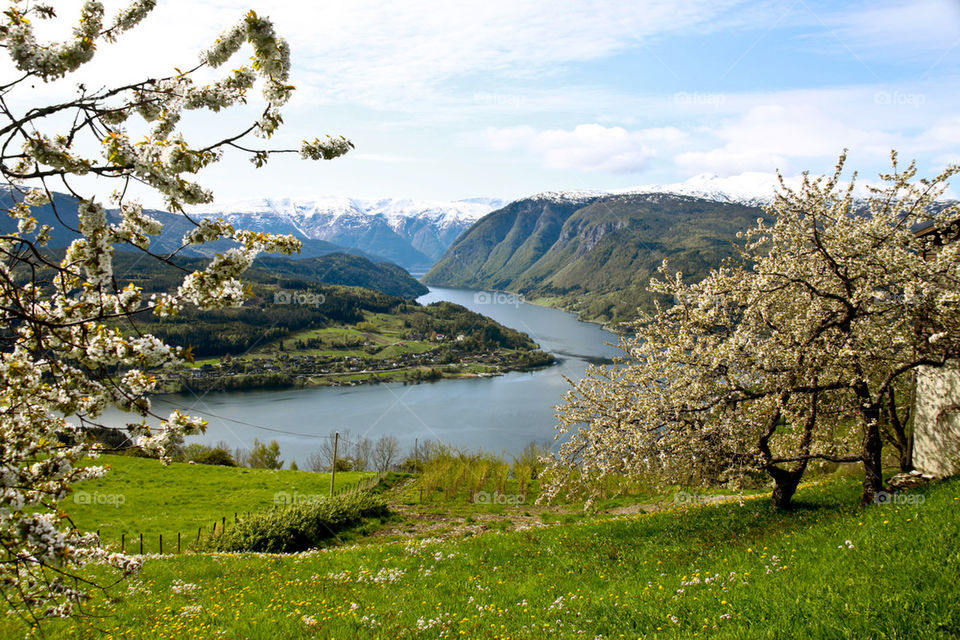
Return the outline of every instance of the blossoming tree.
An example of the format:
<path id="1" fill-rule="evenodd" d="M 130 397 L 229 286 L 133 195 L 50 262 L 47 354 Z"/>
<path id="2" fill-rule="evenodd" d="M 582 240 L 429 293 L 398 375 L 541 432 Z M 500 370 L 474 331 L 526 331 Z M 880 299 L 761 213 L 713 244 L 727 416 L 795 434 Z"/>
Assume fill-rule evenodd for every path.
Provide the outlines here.
<path id="1" fill-rule="evenodd" d="M 116 16 L 108 17 L 100 1 L 84 1 L 71 37 L 61 42 L 41 42 L 35 29 L 37 24 L 57 19 L 54 9 L 42 3 L 11 0 L 0 18 L 0 46 L 5 48 L 19 74 L 0 85 L 0 173 L 8 184 L 6 209 L 18 230 L 0 236 L 0 440 L 0 542 L 5 556 L 0 564 L 0 591 L 11 607 L 33 625 L 44 616 L 69 616 L 97 585 L 86 581 L 78 568 L 89 562 L 109 563 L 125 573 L 138 569 L 138 560 L 99 548 L 95 537 L 75 531 L 59 505 L 76 482 L 104 474 L 104 468 L 78 464 L 96 453 L 84 431 L 110 405 L 135 414 L 130 429 L 138 445 L 164 456 L 166 446 L 181 435 L 204 429 L 203 421 L 174 411 L 152 430 L 147 424 L 156 379 L 150 372 L 177 363 L 184 354 L 125 322 L 138 314 L 175 315 L 187 304 L 206 309 L 240 304 L 244 296 L 239 277 L 260 251 L 292 253 L 299 248 L 296 239 L 235 229 L 221 219 L 197 221 L 183 238 L 183 246 L 232 239 L 234 247 L 216 255 L 204 270 L 186 272 L 177 290 L 147 297 L 135 286 L 118 281 L 112 270 L 113 253 L 119 245 L 169 263 L 171 256 L 151 251 L 151 240 L 163 226 L 126 195 L 134 182 L 161 193 L 170 211 L 182 213 L 184 205 L 212 201 L 212 194 L 194 181 L 192 175 L 219 159 L 225 149 L 248 153 L 259 167 L 274 153 L 298 153 L 308 159 L 333 159 L 353 147 L 345 138 L 316 139 L 292 150 L 258 148 L 243 141 L 250 136 L 270 137 L 281 123 L 280 107 L 291 97 L 289 48 L 268 20 L 251 12 L 220 37 L 194 68 L 165 77 L 97 90 L 83 88 L 63 102 L 28 106 L 32 84 L 61 79 L 91 60 L 101 44 L 111 42 L 139 23 L 153 8 L 156 0 L 135 0 Z M 229 137 L 201 146 L 192 146 L 179 131 L 180 119 L 190 110 L 220 111 L 248 101 L 258 86 L 265 104 L 257 120 Z M 77 235 L 61 260 L 44 248 L 56 230 L 36 223 L 33 207 L 51 205 L 59 221 Z M 117 182 L 112 200 L 104 204 L 74 189 L 76 175 Z M 79 213 L 75 229 L 52 200 L 55 188 L 76 197 Z M 252 49 L 252 61 L 227 72 L 217 72 L 242 49 Z M 194 81 L 200 71 L 220 78 L 206 85 Z"/>
<path id="2" fill-rule="evenodd" d="M 623 357 L 612 365 L 591 367 L 558 407 L 558 433 L 572 433 L 552 460 L 553 493 L 580 484 L 587 486 L 605 474 L 648 475 L 669 483 L 738 482 L 761 471 L 773 478 L 773 502 L 786 507 L 810 462 L 861 462 L 864 468 L 863 501 L 868 504 L 882 487 L 881 456 L 885 432 L 896 449 L 906 451 L 902 400 L 918 367 L 941 367 L 960 354 L 960 243 L 949 243 L 931 252 L 927 238 L 953 233 L 960 209 L 938 202 L 959 167 L 950 167 L 932 179 L 916 180 L 915 164 L 901 170 L 893 153 L 893 170 L 864 199 L 854 198 L 855 175 L 845 188 L 841 182 L 845 153 L 832 176 L 805 177 L 798 191 L 781 186 L 765 217 L 741 235 L 745 242 L 739 257 L 692 285 L 664 267 L 650 288 L 677 302 L 637 321 L 621 343 Z M 939 233 L 918 235 L 917 228 L 931 225 Z"/>

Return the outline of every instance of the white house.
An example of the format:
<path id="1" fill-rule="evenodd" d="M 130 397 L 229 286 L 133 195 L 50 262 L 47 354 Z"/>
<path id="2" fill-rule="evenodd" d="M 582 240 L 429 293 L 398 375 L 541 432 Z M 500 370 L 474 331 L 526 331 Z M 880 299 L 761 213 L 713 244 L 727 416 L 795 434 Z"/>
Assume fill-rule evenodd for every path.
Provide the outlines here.
<path id="1" fill-rule="evenodd" d="M 913 436 L 913 463 L 918 471 L 939 477 L 960 475 L 960 368 L 922 369 L 918 371 Z"/>

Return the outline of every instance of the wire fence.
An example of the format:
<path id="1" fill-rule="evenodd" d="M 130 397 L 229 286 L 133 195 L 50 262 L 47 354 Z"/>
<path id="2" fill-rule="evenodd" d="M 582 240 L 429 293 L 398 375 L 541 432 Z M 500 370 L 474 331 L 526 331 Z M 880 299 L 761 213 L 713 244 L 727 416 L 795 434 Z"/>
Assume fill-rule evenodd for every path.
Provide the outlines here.
<path id="1" fill-rule="evenodd" d="M 129 553 L 139 555 L 154 553 L 161 555 L 180 554 L 198 545 L 205 536 L 210 537 L 222 534 L 230 523 L 235 525 L 244 517 L 250 515 L 250 511 L 242 513 L 236 511 L 231 519 L 227 516 L 223 516 L 208 526 L 198 525 L 195 535 L 192 529 L 188 532 L 177 531 L 174 535 L 164 536 L 164 534 L 146 534 L 138 531 L 129 536 L 124 531 L 115 543 L 105 544 L 101 532 L 97 529 L 98 545 L 117 548 L 121 553 Z M 332 494 L 325 495 L 327 499 L 337 496 L 371 490 L 377 486 L 385 474 L 379 472 L 373 475 L 334 488 Z M 296 503 L 292 501 L 275 499 L 271 508 L 282 508 Z M 156 542 L 155 550 L 144 552 Z"/>

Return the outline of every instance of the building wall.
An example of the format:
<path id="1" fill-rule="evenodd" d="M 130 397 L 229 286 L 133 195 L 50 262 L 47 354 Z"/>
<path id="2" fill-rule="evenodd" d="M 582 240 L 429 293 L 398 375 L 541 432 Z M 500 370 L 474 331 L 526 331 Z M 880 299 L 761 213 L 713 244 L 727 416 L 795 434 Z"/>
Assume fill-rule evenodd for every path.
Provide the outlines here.
<path id="1" fill-rule="evenodd" d="M 960 475 L 960 370 L 954 368 L 937 370 L 924 368 L 918 372 L 914 429 L 914 442 L 913 463 L 919 471 L 939 477 Z"/>

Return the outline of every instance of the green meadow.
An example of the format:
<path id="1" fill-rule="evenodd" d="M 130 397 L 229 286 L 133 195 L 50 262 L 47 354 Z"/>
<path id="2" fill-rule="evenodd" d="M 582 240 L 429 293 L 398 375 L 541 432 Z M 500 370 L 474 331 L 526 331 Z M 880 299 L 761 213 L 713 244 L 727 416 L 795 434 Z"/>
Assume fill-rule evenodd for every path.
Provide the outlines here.
<path id="1" fill-rule="evenodd" d="M 793 511 L 776 510 L 764 494 L 710 503 L 663 501 L 631 513 L 588 514 L 571 504 L 540 517 L 539 505 L 477 505 L 460 497 L 459 518 L 467 524 L 498 514 L 513 518 L 514 527 L 423 531 L 412 525 L 428 517 L 429 504 L 417 511 L 419 478 L 404 477 L 385 492 L 397 514 L 381 526 L 392 535 L 364 537 L 341 546 L 290 555 L 188 553 L 147 559 L 143 571 L 96 596 L 86 607 L 88 617 L 50 622 L 44 631 L 55 638 L 693 638 L 947 638 L 960 636 L 960 480 L 944 481 L 901 496 L 889 504 L 859 508 L 860 482 L 853 476 L 833 475 L 802 485 Z M 149 527 L 160 532 L 271 502 L 276 491 L 324 492 L 330 477 L 306 472 L 276 472 L 180 465 L 160 469 L 156 461 L 122 458 L 99 489 L 127 493 L 131 501 L 114 510 L 70 507 L 78 524 L 119 530 Z M 23 633 L 12 618 L 0 623 L 2 638 Z M 436 494 L 436 509 L 447 509 L 456 498 Z"/>
<path id="2" fill-rule="evenodd" d="M 245 513 L 296 500 L 303 500 L 330 495 L 330 474 L 303 471 L 256 469 L 182 463 L 172 463 L 164 467 L 157 460 L 130 456 L 106 455 L 93 462 L 111 469 L 104 477 L 79 484 L 75 492 L 62 506 L 79 529 L 87 531 L 99 531 L 103 545 L 119 547 L 122 535 L 126 535 L 126 551 L 139 552 L 139 533 L 144 535 L 144 553 L 159 553 L 159 536 L 164 536 L 164 552 L 176 551 L 177 533 L 181 534 L 182 548 L 195 541 L 199 528 L 204 536 L 211 533 L 214 524 L 230 523 Z M 336 489 L 343 489 L 375 474 L 369 473 L 341 472 L 336 475 Z"/>

